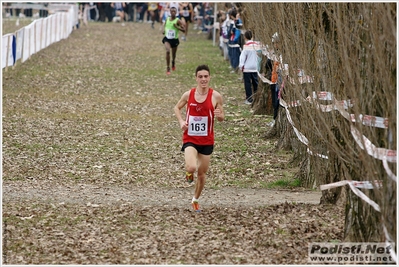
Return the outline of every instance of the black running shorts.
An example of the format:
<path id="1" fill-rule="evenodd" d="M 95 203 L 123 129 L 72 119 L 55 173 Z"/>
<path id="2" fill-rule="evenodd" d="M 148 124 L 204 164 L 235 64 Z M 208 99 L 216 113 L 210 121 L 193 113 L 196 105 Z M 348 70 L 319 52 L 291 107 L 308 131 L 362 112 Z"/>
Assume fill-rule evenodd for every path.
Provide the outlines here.
<path id="1" fill-rule="evenodd" d="M 162 43 L 168 42 L 171 46 L 173 48 L 178 46 L 179 44 L 179 39 L 169 39 L 165 37 L 167 36 L 165 36 L 162 41 Z"/>
<path id="2" fill-rule="evenodd" d="M 199 154 L 207 155 L 211 155 L 213 151 L 214 145 L 197 145 L 190 142 L 186 143 L 184 143 L 181 150 L 182 151 L 184 152 L 185 148 L 190 146 L 195 148 Z"/>

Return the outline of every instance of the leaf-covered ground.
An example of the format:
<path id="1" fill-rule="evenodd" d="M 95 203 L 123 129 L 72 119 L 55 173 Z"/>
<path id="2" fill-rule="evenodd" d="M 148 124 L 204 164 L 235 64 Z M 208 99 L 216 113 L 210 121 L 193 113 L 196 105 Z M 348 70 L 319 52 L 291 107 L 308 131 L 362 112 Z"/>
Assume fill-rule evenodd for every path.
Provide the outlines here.
<path id="1" fill-rule="evenodd" d="M 3 263 L 12 264 L 307 264 L 308 242 L 343 240 L 343 212 L 341 207 L 318 204 L 321 193 L 297 187 L 293 177 L 298 168 L 291 160 L 292 154 L 286 151 L 275 151 L 275 140 L 261 138 L 268 129 L 269 116 L 254 116 L 244 102 L 244 88 L 237 75 L 231 73 L 219 50 L 205 34 L 190 30 L 187 42 L 181 41 L 176 62 L 177 70 L 168 77 L 165 73 L 165 54 L 158 25 L 153 29 L 147 23 L 92 23 L 73 32 L 69 38 L 54 44 L 32 56 L 28 61 L 3 71 L 3 199 Z M 194 74 L 196 66 L 205 63 L 211 67 L 211 86 L 224 95 L 226 120 L 216 124 L 216 143 L 205 189 L 200 201 L 203 212 L 193 213 L 190 206 L 193 188 L 184 181 L 184 159 L 181 151 L 181 133 L 172 109 L 182 93 L 195 85 Z"/>

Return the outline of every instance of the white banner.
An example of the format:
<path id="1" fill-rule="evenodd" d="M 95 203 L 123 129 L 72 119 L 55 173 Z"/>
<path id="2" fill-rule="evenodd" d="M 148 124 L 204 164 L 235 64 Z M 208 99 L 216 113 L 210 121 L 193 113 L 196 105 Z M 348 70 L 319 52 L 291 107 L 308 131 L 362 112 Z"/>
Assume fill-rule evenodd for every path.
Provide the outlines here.
<path id="1" fill-rule="evenodd" d="M 56 13 L 55 15 L 55 19 L 56 23 L 55 24 L 57 29 L 56 30 L 56 42 L 60 41 L 61 39 L 62 28 L 61 27 L 61 13 Z"/>
<path id="2" fill-rule="evenodd" d="M 51 39 L 50 43 L 55 43 L 56 41 L 56 31 L 57 27 L 56 22 L 56 15 L 52 15 L 51 18 L 51 26 L 52 24 L 51 31 Z"/>
<path id="3" fill-rule="evenodd" d="M 46 43 L 47 33 L 47 21 L 46 19 L 42 19 L 41 24 L 42 24 L 41 29 L 41 49 L 45 49 L 47 47 Z"/>
<path id="4" fill-rule="evenodd" d="M 16 32 L 16 61 L 21 59 L 22 57 L 23 45 L 23 41 L 24 37 L 25 27 L 22 28 Z"/>
<path id="5" fill-rule="evenodd" d="M 32 25 L 32 27 L 30 31 L 29 47 L 29 53 L 30 51 L 29 56 L 30 56 L 36 53 L 35 40 L 35 27 L 36 23 L 35 21 L 31 23 Z"/>
<path id="6" fill-rule="evenodd" d="M 13 36 L 15 35 L 11 34 L 7 34 L 2 37 L 2 68 L 4 68 L 8 66 L 13 66 L 14 62 L 13 52 L 12 50 Z"/>
<path id="7" fill-rule="evenodd" d="M 51 17 L 46 17 L 48 18 L 45 18 L 44 22 L 46 26 L 46 47 L 48 47 L 51 43 L 51 28 L 52 26 L 51 21 Z"/>
<path id="8" fill-rule="evenodd" d="M 24 39 L 22 47 L 22 57 L 21 62 L 25 62 L 29 57 L 30 55 L 29 47 L 30 49 L 30 36 L 31 36 L 30 32 L 32 28 L 32 23 L 27 26 L 24 27 L 25 31 L 24 32 Z"/>
<path id="9" fill-rule="evenodd" d="M 35 51 L 36 53 L 40 51 L 42 48 L 41 49 L 42 33 L 42 19 L 37 19 L 39 20 L 34 20 L 36 21 L 35 28 Z"/>
<path id="10" fill-rule="evenodd" d="M 9 66 L 13 66 L 16 61 L 20 59 L 23 64 L 32 55 L 53 43 L 68 37 L 78 22 L 78 4 L 74 3 L 75 4 L 49 4 L 49 9 L 57 8 L 58 12 L 48 17 L 35 20 L 30 24 L 22 28 L 15 32 L 14 36 L 10 39 L 10 34 L 4 35 L 2 38 L 2 68 Z M 30 6 L 33 4 L 22 4 L 26 6 Z"/>

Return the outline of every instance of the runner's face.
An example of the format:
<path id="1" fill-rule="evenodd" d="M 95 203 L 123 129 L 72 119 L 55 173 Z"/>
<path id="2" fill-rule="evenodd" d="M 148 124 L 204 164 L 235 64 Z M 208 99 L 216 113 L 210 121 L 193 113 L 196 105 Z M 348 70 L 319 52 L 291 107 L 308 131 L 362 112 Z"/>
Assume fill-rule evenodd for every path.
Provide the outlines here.
<path id="1" fill-rule="evenodd" d="M 170 11 L 170 13 L 172 17 L 176 16 L 176 9 L 175 8 L 171 8 Z"/>
<path id="2" fill-rule="evenodd" d="M 209 72 L 206 70 L 202 70 L 197 72 L 196 80 L 199 87 L 205 89 L 207 89 L 209 84 L 210 78 Z"/>

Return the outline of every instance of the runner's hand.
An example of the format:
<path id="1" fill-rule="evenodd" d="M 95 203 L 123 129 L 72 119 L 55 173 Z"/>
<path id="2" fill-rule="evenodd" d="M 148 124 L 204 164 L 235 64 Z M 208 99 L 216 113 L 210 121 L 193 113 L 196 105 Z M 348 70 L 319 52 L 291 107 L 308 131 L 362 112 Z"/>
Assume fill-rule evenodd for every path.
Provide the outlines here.
<path id="1" fill-rule="evenodd" d="M 181 121 L 180 124 L 181 129 L 184 131 L 188 129 L 188 123 L 185 121 Z"/>
<path id="2" fill-rule="evenodd" d="M 217 107 L 214 111 L 214 114 L 217 119 L 219 117 L 223 114 L 220 113 L 222 113 L 220 109 L 218 108 Z"/>

